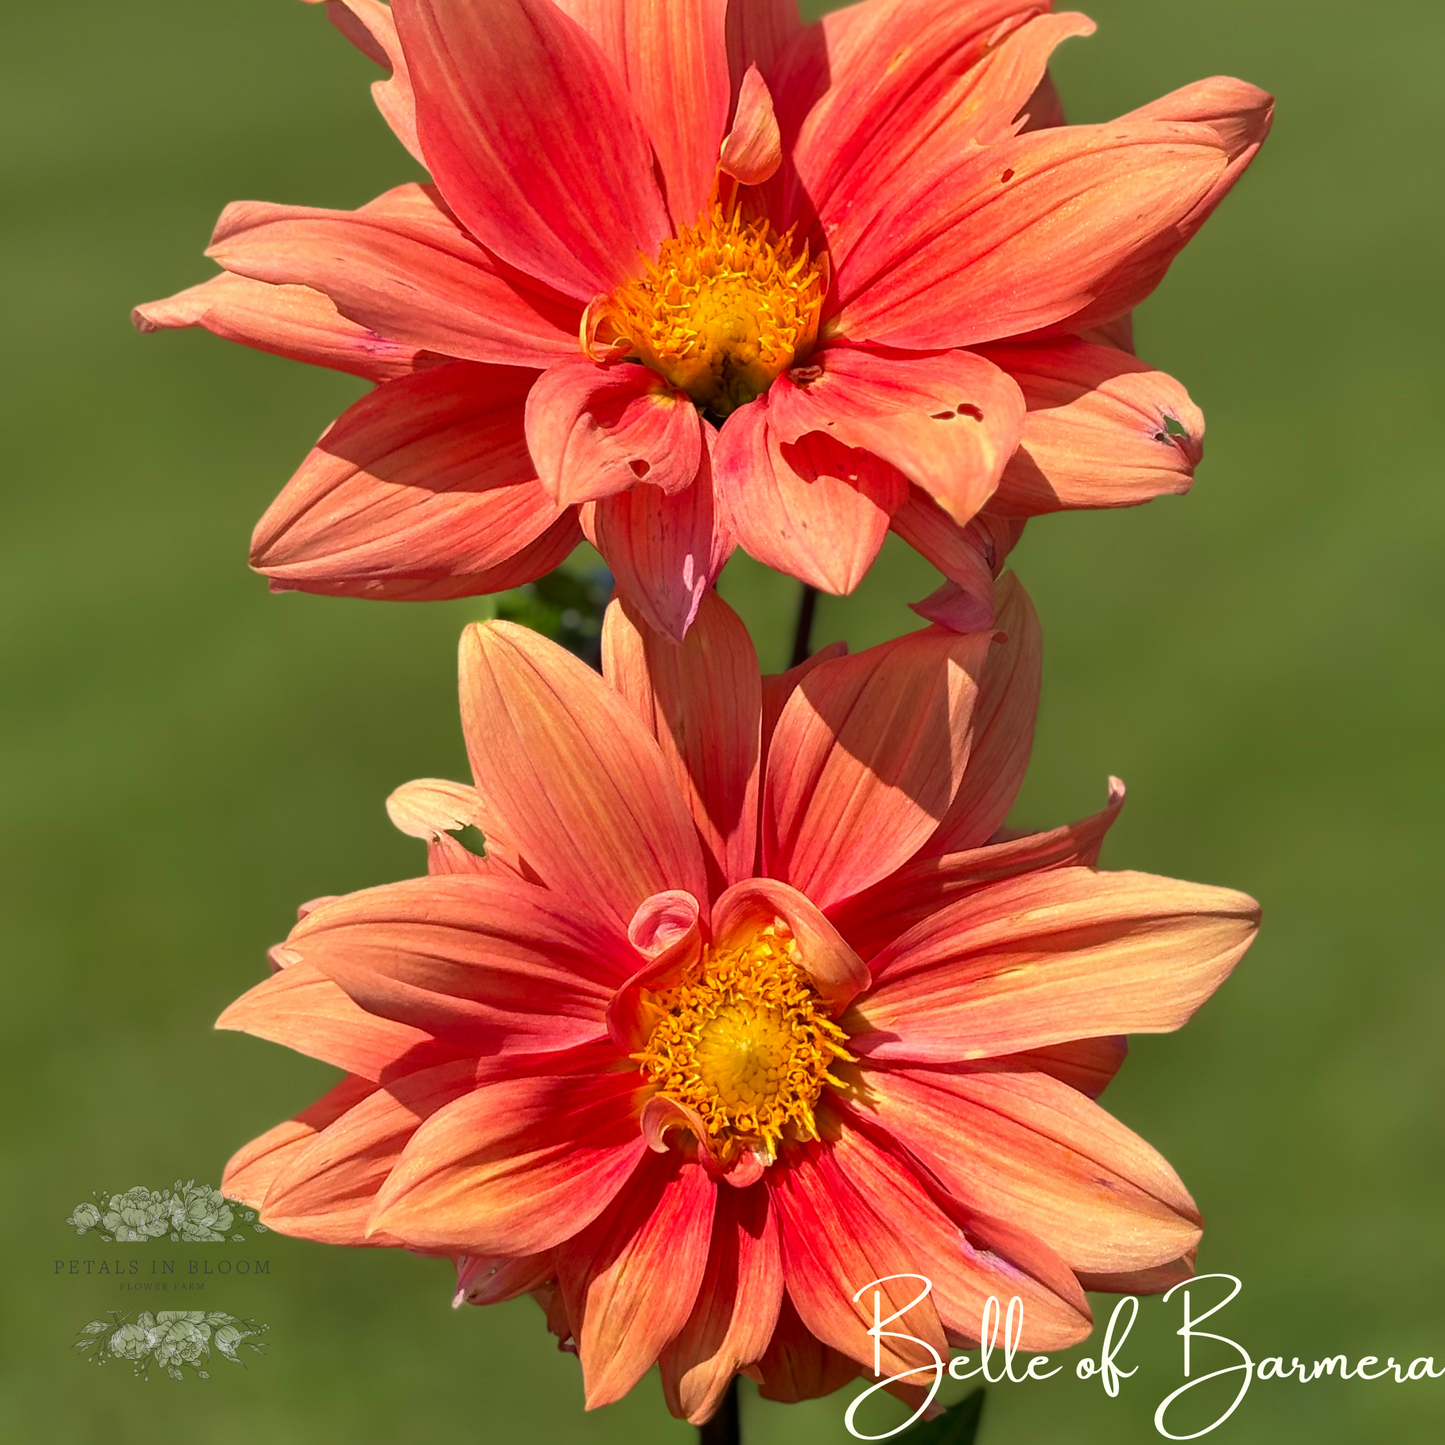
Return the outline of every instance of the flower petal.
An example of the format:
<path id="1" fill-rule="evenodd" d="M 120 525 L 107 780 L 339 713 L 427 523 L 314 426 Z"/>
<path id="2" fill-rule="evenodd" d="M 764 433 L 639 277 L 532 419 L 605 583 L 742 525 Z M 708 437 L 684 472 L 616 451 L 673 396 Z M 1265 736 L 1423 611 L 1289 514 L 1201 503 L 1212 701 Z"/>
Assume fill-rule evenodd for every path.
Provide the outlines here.
<path id="1" fill-rule="evenodd" d="M 714 591 L 704 595 L 696 620 L 681 645 L 647 625 L 626 598 L 610 604 L 603 629 L 603 673 L 609 684 L 628 701 L 657 741 L 682 796 L 686 800 L 710 863 L 710 874 L 724 887 L 753 875 L 757 844 L 761 694 L 761 679 L 754 647 L 742 621 Z"/>
<path id="2" fill-rule="evenodd" d="M 380 383 L 448 359 L 386 338 L 342 316 L 328 297 L 301 285 L 272 286 L 225 272 L 171 297 L 134 308 L 131 318 L 141 333 L 199 326 L 226 340 L 291 359 L 356 375 Z"/>
<path id="3" fill-rule="evenodd" d="M 988 1210 L 965 1210 L 961 1215 L 930 1194 L 921 1177 L 898 1155 L 844 1120 L 831 1153 L 839 1179 L 847 1182 L 870 1213 L 894 1232 L 910 1262 L 906 1267 L 933 1282 L 930 1300 L 950 1337 L 978 1341 L 988 1297 L 1006 1301 L 1017 1295 L 1023 1305 L 1023 1347 L 1030 1350 L 1062 1350 L 1087 1336 L 1092 1323 L 1084 1295 L 1063 1260 L 1011 1221 L 1006 1228 Z"/>
<path id="4" fill-rule="evenodd" d="M 1153 1268 L 1175 1260 L 1197 1243 L 1201 1233 L 1199 1212 L 1175 1172 L 1154 1149 L 1083 1095 L 1045 1074 L 882 1068 L 867 1070 L 865 1090 L 854 1108 L 912 1154 L 966 1210 L 1000 1215 L 1059 1254 L 1072 1270 L 1104 1273 Z"/>
<path id="5" fill-rule="evenodd" d="M 1041 628 L 1031 600 L 1015 576 L 1007 573 L 998 582 L 995 592 L 995 627 L 1003 639 L 991 647 L 983 669 L 973 720 L 973 741 L 967 770 L 940 825 L 924 847 L 933 856 L 973 849 L 990 840 L 1005 821 L 1020 788 L 1031 750 L 1041 684 L 1042 660 Z"/>
<path id="6" fill-rule="evenodd" d="M 868 232 L 836 266 L 837 330 L 852 339 L 920 349 L 965 346 L 1033 331 L 1084 314 L 1119 271 L 1157 247 L 1215 188 L 1227 166 L 1219 136 L 1207 126 L 1149 121 L 1044 130 L 909 169 L 910 192 L 898 195 L 891 212 L 904 223 Z M 1131 292 L 1119 305 L 1124 311 L 1143 298 Z"/>
<path id="7" fill-rule="evenodd" d="M 309 1147 L 319 1133 L 373 1092 L 377 1086 L 372 1080 L 350 1075 L 319 1100 L 294 1118 L 274 1127 L 238 1150 L 226 1165 L 221 1184 L 224 1195 L 259 1211 L 276 1175 Z"/>
<path id="8" fill-rule="evenodd" d="M 1006 469 L 991 505 L 995 511 L 1027 516 L 1067 508 L 1128 506 L 1162 495 L 1188 492 L 1203 451 L 1204 417 L 1179 382 L 1116 348 L 1069 340 L 1049 345 L 988 348 L 985 354 L 1020 384 L 1028 406 L 1021 446 Z"/>
<path id="9" fill-rule="evenodd" d="M 671 216 L 679 226 L 690 224 L 700 215 L 712 187 L 731 102 L 726 31 L 727 0 L 555 0 L 559 7 L 585 28 L 620 74 L 655 151 Z"/>
<path id="10" fill-rule="evenodd" d="M 857 1376 L 862 1368 L 856 1360 L 825 1344 L 805 1327 L 792 1302 L 785 1293 L 773 1337 L 756 1369 L 759 1378 L 759 1393 L 763 1398 L 783 1403 L 795 1403 L 831 1394 Z"/>
<path id="11" fill-rule="evenodd" d="M 454 1308 L 466 1304 L 481 1306 L 504 1302 L 542 1287 L 555 1279 L 556 1267 L 554 1251 L 546 1251 L 538 1254 L 520 1257 L 460 1255 L 456 1258 L 457 1288 L 453 1301 Z"/>
<path id="12" fill-rule="evenodd" d="M 643 620 L 655 630 L 680 642 L 695 618 L 702 601 L 736 545 L 716 502 L 710 457 L 706 450 L 694 484 L 671 496 L 646 482 L 581 509 L 582 526 L 615 575 L 619 594 L 631 599 Z"/>
<path id="13" fill-rule="evenodd" d="M 897 1376 L 947 1357 L 947 1344 L 934 1304 L 926 1296 L 909 1311 L 909 1302 L 920 1293 L 919 1264 L 911 1255 L 910 1221 L 893 1213 L 879 1218 L 840 1169 L 832 1145 L 811 1143 L 790 1146 L 765 1176 L 780 1227 L 781 1251 L 787 1292 L 806 1328 L 822 1342 L 871 1367 L 876 1345 L 886 1373 Z M 868 1330 L 872 1322 L 874 1281 L 886 1316 L 907 1309 L 908 1331 L 871 1340 Z"/>
<path id="14" fill-rule="evenodd" d="M 292 1157 L 271 1183 L 260 1215 L 269 1228 L 295 1237 L 354 1247 L 395 1244 L 397 1239 L 367 1228 L 376 1197 L 421 1122 L 474 1087 L 479 1068 L 476 1059 L 462 1059 L 404 1076 L 370 1094 L 321 1132 L 305 1151 Z"/>
<path id="15" fill-rule="evenodd" d="M 416 136 L 415 104 L 409 77 L 389 6 L 380 0 L 327 0 L 328 15 L 334 25 L 366 55 L 393 73 L 388 80 L 373 83 L 371 90 L 378 109 L 401 143 L 416 160 L 425 164 Z M 307 4 L 321 0 L 306 0 Z"/>
<path id="16" fill-rule="evenodd" d="M 653 1364 L 666 1343 L 681 1331 L 691 1313 L 707 1266 L 717 1186 L 702 1167 L 673 1152 L 664 1156 L 648 1153 L 604 1215 L 556 1249 L 557 1273 L 577 1341 L 589 1410 L 621 1399 Z"/>
<path id="17" fill-rule="evenodd" d="M 766 755 L 778 722 L 793 693 L 807 676 L 822 664 L 848 655 L 848 644 L 841 640 L 827 645 L 783 673 L 764 675 L 762 693 L 763 774 L 766 775 Z"/>
<path id="18" fill-rule="evenodd" d="M 971 521 L 968 526 L 961 526 L 921 489 L 913 486 L 907 502 L 892 516 L 891 529 L 940 571 L 951 585 L 946 613 L 940 606 L 939 593 L 912 608 L 930 620 L 953 626 L 954 631 L 980 631 L 994 626 L 995 569 L 990 564 L 987 538 Z"/>
<path id="19" fill-rule="evenodd" d="M 1062 869 L 999 882 L 947 906 L 885 949 L 872 963 L 876 987 L 853 1007 L 850 1048 L 874 1059 L 942 1063 L 992 1057 L 1076 1038 L 1137 1032 L 1168 1032 L 1181 1026 L 1224 980 L 1251 943 L 1258 926 L 1259 905 L 1239 892 L 1131 873 L 1100 874 L 1086 869 Z"/>
<path id="20" fill-rule="evenodd" d="M 727 38 L 730 69 L 734 92 L 739 91 L 748 67 L 755 64 L 764 74 L 768 72 L 786 45 L 803 27 L 796 0 L 730 0 L 727 10 Z"/>
<path id="21" fill-rule="evenodd" d="M 846 447 L 862 449 L 892 465 L 933 497 L 958 524 L 967 524 L 992 494 L 1021 437 L 1025 407 L 1017 384 L 988 360 L 959 350 L 930 356 L 890 356 L 837 345 L 816 353 L 810 364 L 779 377 L 767 395 L 765 415 L 771 432 L 780 444 L 795 444 L 810 433 L 821 433 Z"/>
<path id="22" fill-rule="evenodd" d="M 640 253 L 651 256 L 672 230 L 653 173 L 652 147 L 618 74 L 587 35 L 549 0 L 492 0 L 483 8 L 463 0 L 396 0 L 393 10 L 416 94 L 418 132 L 427 165 L 453 209 L 483 246 L 515 267 L 584 302 L 624 281 Z"/>
<path id="23" fill-rule="evenodd" d="M 934 627 L 820 666 L 803 679 L 784 709 L 769 750 L 763 802 L 762 851 L 764 873 L 791 884 L 825 911 L 894 871 L 927 840 L 947 812 L 969 756 L 971 719 L 990 634 L 962 635 Z"/>
<path id="24" fill-rule="evenodd" d="M 765 878 L 750 878 L 731 887 L 714 904 L 713 925 L 715 943 L 722 948 L 743 944 L 758 931 L 781 922 L 798 945 L 797 962 L 823 999 L 838 1013 L 870 982 L 869 970 L 822 913 L 809 899 L 783 882 Z"/>
<path id="25" fill-rule="evenodd" d="M 887 534 L 890 518 L 907 497 L 907 479 L 898 470 L 870 452 L 846 446 L 824 432 L 812 431 L 795 440 L 783 441 L 772 426 L 768 403 L 781 381 L 765 396 L 731 414 L 719 435 L 714 465 L 720 500 L 730 528 L 740 544 L 754 559 L 837 596 L 851 593 L 869 569 Z"/>
<path id="26" fill-rule="evenodd" d="M 647 1148 L 637 1123 L 642 1081 L 634 1065 L 608 1071 L 578 1071 L 503 1080 L 480 1087 L 429 1119 L 417 1132 L 379 1194 L 370 1229 L 396 1237 L 415 1249 L 519 1256 L 553 1248 L 591 1224 L 625 1185 Z"/>
<path id="27" fill-rule="evenodd" d="M 756 65 L 750 65 L 742 80 L 733 127 L 723 143 L 719 169 L 745 185 L 758 185 L 770 179 L 777 171 L 782 159 L 781 135 L 768 86 Z"/>
<path id="28" fill-rule="evenodd" d="M 410 1072 L 452 1058 L 457 1051 L 420 1028 L 367 1012 L 321 971 L 298 961 L 264 980 L 229 1006 L 217 1020 L 216 1028 L 247 1033 L 288 1047 L 365 1079 L 380 1081 L 397 1072 Z"/>
<path id="29" fill-rule="evenodd" d="M 282 586 L 308 588 L 318 583 L 458 578 L 501 566 L 559 521 L 559 510 L 536 479 L 523 434 L 522 407 L 533 373 L 455 362 L 391 382 L 361 398 L 330 428 L 258 524 L 252 542 L 252 565 Z"/>
<path id="30" fill-rule="evenodd" d="M 783 1297 L 783 1277 L 776 1221 L 769 1210 L 766 1189 L 717 1189 L 716 1210 L 706 1270 L 686 1324 L 663 1349 L 659 1361 L 665 1398 L 673 1415 L 701 1425 L 715 1414 L 734 1375 L 762 1358 L 773 1335 Z"/>
<path id="31" fill-rule="evenodd" d="M 387 798 L 387 813 L 398 830 L 428 843 L 428 870 L 429 875 L 461 873 L 492 874 L 499 873 L 533 882 L 537 881 L 505 835 L 504 829 L 472 786 L 442 780 L 420 779 L 399 787 Z M 485 853 L 480 856 L 471 852 L 451 834 L 471 825 L 484 835 Z"/>
<path id="32" fill-rule="evenodd" d="M 461 875 L 409 880 L 358 892 L 323 904 L 298 923 L 286 942 L 287 951 L 337 984 L 366 1011 L 417 1028 L 476 1054 L 533 1053 L 573 1047 L 605 1035 L 607 1006 L 613 993 L 636 969 L 638 961 L 624 940 L 580 900 L 508 877 Z"/>
<path id="33" fill-rule="evenodd" d="M 1227 166 L 1209 191 L 1175 227 L 1161 234 L 1153 247 L 1132 258 L 1109 277 L 1095 301 L 1074 319 L 1071 329 L 1083 330 L 1112 320 L 1126 313 L 1155 288 L 1180 250 L 1196 233 L 1250 165 L 1273 125 L 1274 97 L 1253 85 L 1228 77 L 1216 77 L 1184 87 L 1121 118 L 1122 122 L 1147 121 L 1177 122 L 1205 126 L 1214 133 L 1225 154 Z"/>
<path id="34" fill-rule="evenodd" d="M 541 375 L 527 397 L 526 426 L 528 444 L 540 481 L 559 506 L 597 500 L 627 490 L 644 481 L 670 495 L 694 485 L 704 452 L 702 422 L 689 397 L 647 367 L 627 363 L 604 367 L 585 360 L 560 362 Z"/>
<path id="35" fill-rule="evenodd" d="M 496 261 L 457 222 L 434 187 L 407 183 L 352 212 L 250 202 L 233 203 L 222 213 L 207 254 L 231 272 L 272 284 L 303 284 L 329 297 L 343 315 L 375 333 L 425 351 L 494 364 L 541 368 L 577 354 L 580 310 L 573 301 L 551 293 Z"/>
<path id="36" fill-rule="evenodd" d="M 524 627 L 498 622 L 468 627 L 461 642 L 461 701 L 463 728 L 478 790 L 504 820 L 522 854 L 549 888 L 610 921 L 624 934 L 639 905 L 652 895 L 679 888 L 702 900 L 708 897 L 703 855 L 689 814 L 659 748 L 624 701 L 580 660 Z"/>
<path id="37" fill-rule="evenodd" d="M 887 945 L 949 903 L 999 880 L 1056 868 L 1095 867 L 1105 837 L 1123 806 L 1125 790 L 1121 780 L 1111 777 L 1107 805 L 1102 811 L 1075 823 L 1041 833 L 1027 834 L 963 851 L 935 855 L 931 839 L 922 852 L 884 880 L 832 911 L 833 923 L 865 959 L 873 957 Z"/>

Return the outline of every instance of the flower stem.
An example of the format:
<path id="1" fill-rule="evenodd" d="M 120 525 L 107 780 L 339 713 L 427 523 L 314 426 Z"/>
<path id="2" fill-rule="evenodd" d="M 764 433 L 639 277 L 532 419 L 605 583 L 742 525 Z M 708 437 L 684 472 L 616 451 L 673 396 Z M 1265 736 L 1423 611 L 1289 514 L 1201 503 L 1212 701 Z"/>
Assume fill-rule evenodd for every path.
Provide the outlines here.
<path id="1" fill-rule="evenodd" d="M 817 589 L 809 584 L 803 583 L 791 657 L 789 667 L 796 667 L 807 659 L 812 653 L 811 639 L 818 595 Z"/>
<path id="2" fill-rule="evenodd" d="M 699 1445 L 741 1445 L 741 1431 L 739 1397 L 739 1378 L 734 1376 L 718 1411 L 711 1420 L 699 1428 Z"/>

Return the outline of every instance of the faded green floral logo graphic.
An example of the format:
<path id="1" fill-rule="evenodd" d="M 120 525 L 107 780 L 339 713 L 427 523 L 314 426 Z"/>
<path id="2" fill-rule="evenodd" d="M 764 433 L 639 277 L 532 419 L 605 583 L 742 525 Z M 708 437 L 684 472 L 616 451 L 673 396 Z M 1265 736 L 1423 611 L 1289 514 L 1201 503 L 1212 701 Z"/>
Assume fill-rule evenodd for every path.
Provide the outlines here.
<path id="1" fill-rule="evenodd" d="M 98 1229 L 106 1242 L 141 1243 L 167 1235 L 174 1242 L 226 1242 L 232 1228 L 248 1227 L 257 1234 L 267 1232 L 254 1211 L 224 1197 L 219 1190 L 192 1180 L 176 1181 L 170 1189 L 157 1191 L 137 1186 L 116 1195 L 93 1191 L 92 1200 L 78 1204 L 66 1220 L 81 1236 Z M 230 1233 L 231 1242 L 246 1242 L 245 1233 Z"/>
<path id="2" fill-rule="evenodd" d="M 148 1379 L 151 1366 L 163 1369 L 173 1380 L 185 1380 L 187 1367 L 194 1370 L 197 1378 L 206 1379 L 213 1349 L 225 1361 L 242 1365 L 241 1350 L 264 1353 L 263 1345 L 253 1341 L 269 1327 L 222 1312 L 182 1311 L 141 1312 L 134 1320 L 111 1310 L 107 1319 L 91 1321 L 82 1328 L 74 1347 L 93 1364 L 102 1365 L 118 1360 L 129 1363 L 136 1378 Z"/>

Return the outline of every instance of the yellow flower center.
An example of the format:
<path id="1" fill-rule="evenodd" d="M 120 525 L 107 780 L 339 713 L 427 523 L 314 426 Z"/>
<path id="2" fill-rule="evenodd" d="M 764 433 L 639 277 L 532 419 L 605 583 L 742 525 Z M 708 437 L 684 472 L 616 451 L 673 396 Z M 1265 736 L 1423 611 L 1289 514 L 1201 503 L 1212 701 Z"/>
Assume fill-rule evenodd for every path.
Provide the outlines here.
<path id="1" fill-rule="evenodd" d="M 660 1092 L 695 1112 L 706 1129 L 717 1156 L 729 1163 L 742 1148 L 755 1150 L 772 1161 L 783 1138 L 817 1139 L 814 1109 L 825 1085 L 845 1086 L 828 1071 L 836 1059 L 853 1059 L 842 1046 L 846 1036 L 825 1014 L 822 1001 L 796 960 L 797 943 L 769 927 L 741 946 L 709 950 L 677 985 L 653 998 L 661 1016 L 637 1061 Z"/>
<path id="2" fill-rule="evenodd" d="M 811 259 L 806 244 L 795 254 L 792 230 L 776 236 L 766 218 L 745 222 L 736 210 L 714 204 L 695 226 L 664 242 L 656 260 L 647 263 L 644 275 L 619 287 L 597 314 L 595 339 L 621 347 L 688 393 L 698 407 L 722 418 L 764 392 L 778 375 L 810 352 L 817 339 L 819 315 L 828 285 L 827 256 Z"/>

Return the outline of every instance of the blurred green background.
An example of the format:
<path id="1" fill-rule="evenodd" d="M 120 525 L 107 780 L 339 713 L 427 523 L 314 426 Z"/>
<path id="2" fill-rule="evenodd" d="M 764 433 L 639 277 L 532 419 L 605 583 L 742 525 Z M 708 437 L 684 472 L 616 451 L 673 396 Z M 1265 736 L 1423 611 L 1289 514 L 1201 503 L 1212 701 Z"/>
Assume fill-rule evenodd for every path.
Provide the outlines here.
<path id="1" fill-rule="evenodd" d="M 352 207 L 412 172 L 368 101 L 373 71 L 314 10 L 286 0 L 24 1 L 6 8 L 10 60 L 0 101 L 0 280 L 7 318 L 0 399 L 7 473 L 0 533 L 4 1170 L 0 1440 L 375 1445 L 396 1441 L 686 1442 L 651 1378 L 621 1405 L 584 1417 L 575 1362 L 554 1352 L 532 1302 L 453 1313 L 447 1267 L 385 1252 L 347 1252 L 275 1238 L 229 1249 L 271 1259 L 271 1276 L 185 1299 L 269 1323 L 269 1357 L 182 1385 L 84 1366 L 68 1346 L 86 1320 L 148 1304 L 106 1280 L 54 1274 L 57 1258 L 196 1257 L 185 1246 L 103 1246 L 61 1222 L 90 1191 L 218 1176 L 232 1149 L 318 1094 L 331 1072 L 259 1041 L 209 1031 L 219 1009 L 256 980 L 299 901 L 417 872 L 420 848 L 389 829 L 381 800 L 405 778 L 465 773 L 454 703 L 454 640 L 477 604 L 411 607 L 271 596 L 244 565 L 250 527 L 309 444 L 361 385 L 192 334 L 138 337 L 126 311 L 208 275 L 201 251 L 216 213 L 233 197 Z M 1104 861 L 1248 889 L 1265 903 L 1266 929 L 1238 975 L 1181 1036 L 1141 1040 L 1108 1102 L 1175 1162 L 1210 1220 L 1201 1264 L 1245 1279 L 1222 1330 L 1261 1355 L 1445 1355 L 1441 863 L 1445 499 L 1440 464 L 1443 6 L 1432 0 L 1091 0 L 1100 35 L 1067 46 L 1055 70 L 1074 120 L 1105 119 L 1199 76 L 1235 72 L 1279 93 L 1279 124 L 1260 162 L 1139 316 L 1140 349 L 1189 385 L 1210 418 L 1209 453 L 1193 497 L 1128 513 L 1044 519 L 1015 559 L 1047 629 L 1046 692 L 1035 760 L 1017 821 L 1049 825 L 1099 806 L 1111 770 L 1132 789 Z M 1152 1441 L 1152 1408 L 1179 1380 L 1175 1310 L 1147 1301 L 1125 1357 L 1143 1368 L 1115 1401 L 1070 1376 L 992 1393 L 986 1445 Z M 1445 1384 L 1259 1385 L 1216 1438 L 1238 1444 L 1439 1441 Z M 934 584 L 899 548 L 851 600 L 823 600 L 817 640 L 876 641 L 911 625 L 902 605 Z M 749 1444 L 843 1442 L 842 1396 L 789 1411 L 746 1398 Z M 723 583 L 776 663 L 794 587 L 738 562 Z"/>

